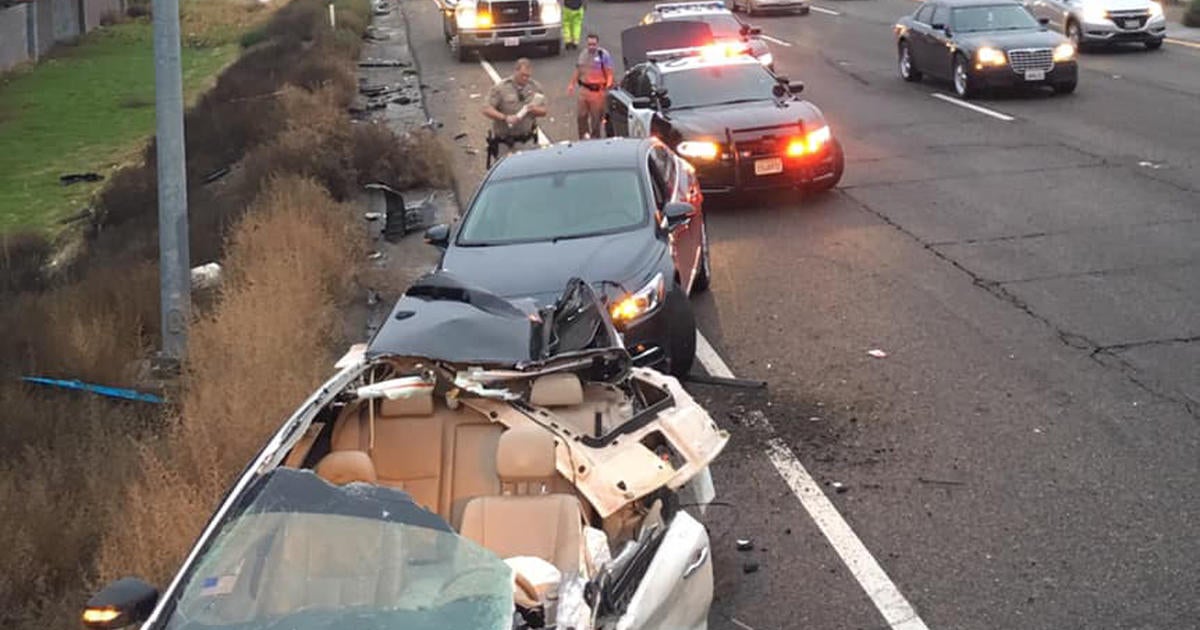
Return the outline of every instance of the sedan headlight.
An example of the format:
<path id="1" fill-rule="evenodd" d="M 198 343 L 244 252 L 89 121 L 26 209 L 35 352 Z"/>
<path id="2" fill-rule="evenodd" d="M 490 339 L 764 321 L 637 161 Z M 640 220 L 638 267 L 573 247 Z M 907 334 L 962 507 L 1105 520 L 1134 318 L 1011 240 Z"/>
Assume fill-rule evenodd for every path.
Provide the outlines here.
<path id="1" fill-rule="evenodd" d="M 1157 17 L 1163 15 L 1163 9 L 1162 5 L 1157 2 L 1151 2 L 1149 7 L 1150 17 Z"/>
<path id="2" fill-rule="evenodd" d="M 562 16 L 560 7 L 557 0 L 542 0 L 540 7 L 540 15 L 542 24 L 556 24 L 561 23 Z"/>
<path id="3" fill-rule="evenodd" d="M 1070 42 L 1059 44 L 1053 51 L 1053 62 L 1063 62 L 1072 60 L 1075 56 L 1076 52 L 1075 48 Z"/>
<path id="4" fill-rule="evenodd" d="M 665 280 L 662 274 L 658 273 L 644 286 L 636 292 L 625 296 L 610 305 L 610 313 L 615 324 L 621 326 L 640 319 L 658 308 L 662 303 L 665 297 Z"/>
<path id="5" fill-rule="evenodd" d="M 1082 8 L 1082 17 L 1084 22 L 1093 24 L 1102 23 L 1108 20 L 1108 13 L 1103 4 L 1092 2 L 1085 2 Z"/>
<path id="6" fill-rule="evenodd" d="M 991 47 L 982 47 L 977 52 L 977 60 L 980 65 L 1001 66 L 1006 64 L 1007 60 L 1004 51 Z"/>
<path id="7" fill-rule="evenodd" d="M 757 58 L 761 65 L 765 67 L 770 67 L 773 63 L 773 53 L 764 53 Z"/>
<path id="8" fill-rule="evenodd" d="M 716 143 L 708 141 L 683 141 L 676 147 L 676 151 L 681 155 L 688 158 L 707 160 L 715 159 L 719 153 L 719 149 Z"/>

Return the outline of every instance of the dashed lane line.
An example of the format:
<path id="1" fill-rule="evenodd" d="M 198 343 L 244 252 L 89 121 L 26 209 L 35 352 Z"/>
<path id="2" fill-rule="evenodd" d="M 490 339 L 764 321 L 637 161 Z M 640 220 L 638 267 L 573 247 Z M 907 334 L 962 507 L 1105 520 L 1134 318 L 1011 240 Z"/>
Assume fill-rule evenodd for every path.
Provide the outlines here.
<path id="1" fill-rule="evenodd" d="M 767 456 L 785 482 L 817 525 L 889 625 L 894 630 L 929 630 L 921 618 L 827 497 L 784 440 L 772 436 L 767 442 Z M 696 358 L 712 377 L 733 378 L 733 373 L 701 333 L 697 332 Z M 774 430 L 767 422 L 766 430 L 774 436 Z"/>
<path id="2" fill-rule="evenodd" d="M 764 34 L 759 36 L 763 39 L 782 46 L 789 47 L 794 46 L 789 42 L 773 37 L 769 35 Z"/>
<path id="3" fill-rule="evenodd" d="M 931 96 L 948 103 L 980 113 L 1003 121 L 1010 122 L 1015 120 L 1013 116 L 984 107 L 944 94 L 934 92 Z"/>
<path id="4" fill-rule="evenodd" d="M 485 59 L 481 59 L 480 63 L 482 67 L 494 84 L 500 83 L 502 79 L 492 64 Z M 540 128 L 537 130 L 538 142 L 540 146 L 545 146 L 550 144 L 550 140 Z"/>
<path id="5" fill-rule="evenodd" d="M 841 12 L 833 10 L 823 7 L 815 5 L 811 5 L 810 7 L 812 11 L 828 15 L 835 16 L 840 16 Z"/>

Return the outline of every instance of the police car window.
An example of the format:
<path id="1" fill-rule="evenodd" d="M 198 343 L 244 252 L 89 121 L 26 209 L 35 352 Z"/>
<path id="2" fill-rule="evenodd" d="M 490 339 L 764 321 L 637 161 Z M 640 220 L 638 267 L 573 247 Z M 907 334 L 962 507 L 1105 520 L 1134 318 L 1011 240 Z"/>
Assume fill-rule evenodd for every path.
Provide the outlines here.
<path id="1" fill-rule="evenodd" d="M 773 99 L 773 88 L 778 82 L 761 64 L 747 64 L 702 66 L 693 69 L 664 73 L 663 86 L 667 88 L 673 109 L 738 103 Z"/>
<path id="2" fill-rule="evenodd" d="M 924 4 L 917 12 L 914 18 L 915 21 L 925 24 L 929 24 L 931 15 L 933 11 L 933 4 Z"/>
<path id="3" fill-rule="evenodd" d="M 639 173 L 633 169 L 598 169 L 592 170 L 559 172 L 493 181 L 486 184 L 479 192 L 467 213 L 457 243 L 461 245 L 485 245 L 581 237 L 623 231 L 637 227 L 647 219 L 647 204 Z"/>

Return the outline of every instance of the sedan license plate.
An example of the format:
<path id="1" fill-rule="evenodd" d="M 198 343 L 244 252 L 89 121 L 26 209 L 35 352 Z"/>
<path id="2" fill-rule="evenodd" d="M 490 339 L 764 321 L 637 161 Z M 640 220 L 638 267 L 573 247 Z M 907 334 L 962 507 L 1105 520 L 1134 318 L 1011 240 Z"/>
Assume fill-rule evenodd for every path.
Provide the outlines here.
<path id="1" fill-rule="evenodd" d="M 1045 79 L 1045 70 L 1026 70 L 1024 74 L 1025 81 L 1040 81 Z"/>
<path id="2" fill-rule="evenodd" d="M 1134 19 L 1135 20 L 1125 20 L 1123 24 L 1124 28 L 1129 29 L 1135 29 L 1140 28 L 1140 24 L 1138 20 Z"/>
<path id="3" fill-rule="evenodd" d="M 783 163 L 782 158 L 771 158 L 756 160 L 754 166 L 756 176 L 761 176 L 781 173 L 783 170 Z"/>
<path id="4" fill-rule="evenodd" d="M 519 37 L 507 37 L 503 39 L 503 45 L 507 47 L 515 47 L 519 45 L 520 41 Z"/>

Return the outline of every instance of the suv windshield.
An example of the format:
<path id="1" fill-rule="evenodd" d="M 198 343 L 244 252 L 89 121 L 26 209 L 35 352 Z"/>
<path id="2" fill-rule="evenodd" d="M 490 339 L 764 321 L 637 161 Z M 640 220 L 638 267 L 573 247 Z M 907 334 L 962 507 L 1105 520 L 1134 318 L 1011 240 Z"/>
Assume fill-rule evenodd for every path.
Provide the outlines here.
<path id="1" fill-rule="evenodd" d="M 663 73 L 663 84 L 668 90 L 673 109 L 745 102 L 774 99 L 773 88 L 778 81 L 759 64 L 740 63 L 732 65 L 715 65 L 686 70 Z"/>
<path id="2" fill-rule="evenodd" d="M 1006 30 L 1022 30 L 1038 28 L 1039 24 L 1025 8 L 1015 5 L 996 5 L 994 6 L 979 6 L 954 9 L 952 15 L 952 27 L 955 32 L 976 32 Z"/>
<path id="3" fill-rule="evenodd" d="M 465 218 L 457 243 L 461 245 L 489 245 L 586 237 L 628 230 L 644 223 L 648 216 L 647 204 L 638 171 L 631 169 L 598 169 L 594 170 L 566 171 L 488 181 L 477 195 Z"/>
<path id="4" fill-rule="evenodd" d="M 330 630 L 338 627 L 370 630 L 401 627 L 413 630 L 460 628 L 509 630 L 513 611 L 511 572 L 508 565 L 486 550 L 454 533 L 440 518 L 416 506 L 404 492 L 360 483 L 334 487 L 309 471 L 279 468 L 264 477 L 241 512 L 227 522 L 185 577 L 165 627 L 174 630 Z"/>

